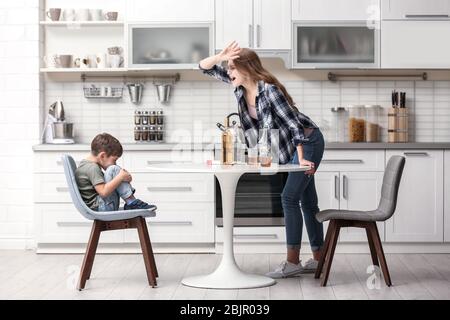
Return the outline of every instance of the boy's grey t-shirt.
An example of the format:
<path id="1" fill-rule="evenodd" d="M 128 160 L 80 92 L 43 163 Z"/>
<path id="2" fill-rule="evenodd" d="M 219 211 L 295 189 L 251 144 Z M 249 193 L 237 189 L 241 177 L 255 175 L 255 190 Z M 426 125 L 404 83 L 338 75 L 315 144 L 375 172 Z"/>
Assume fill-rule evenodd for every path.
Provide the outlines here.
<path id="1" fill-rule="evenodd" d="M 98 194 L 93 186 L 106 182 L 101 167 L 97 163 L 86 160 L 82 160 L 79 166 L 76 170 L 75 175 L 77 184 L 81 195 L 84 201 L 88 207 L 95 210 L 99 207 L 96 200 Z"/>

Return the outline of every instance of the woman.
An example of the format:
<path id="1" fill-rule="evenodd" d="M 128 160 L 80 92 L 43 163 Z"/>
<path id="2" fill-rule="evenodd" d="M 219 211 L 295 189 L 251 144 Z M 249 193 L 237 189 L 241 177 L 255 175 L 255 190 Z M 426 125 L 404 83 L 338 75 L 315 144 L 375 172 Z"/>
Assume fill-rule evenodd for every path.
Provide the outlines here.
<path id="1" fill-rule="evenodd" d="M 281 196 L 286 228 L 287 248 L 287 259 L 267 275 L 274 278 L 283 278 L 306 272 L 315 272 L 323 244 L 323 226 L 315 218 L 315 214 L 319 211 L 314 179 L 314 174 L 320 163 L 324 150 L 324 139 L 317 125 L 308 117 L 298 111 L 293 100 L 284 87 L 271 73 L 264 69 L 259 58 L 255 52 L 249 49 L 239 47 L 236 42 L 232 42 L 218 54 L 201 60 L 199 66 L 204 73 L 231 84 L 235 87 L 234 92 L 238 102 L 238 110 L 244 131 L 257 129 L 266 126 L 271 129 L 279 129 L 279 160 L 281 164 L 292 163 L 311 167 L 306 172 L 290 172 Z M 302 265 L 299 255 L 302 235 L 302 211 L 305 218 L 306 226 L 313 255 L 313 259 Z M 227 60 L 228 70 L 218 65 Z"/>

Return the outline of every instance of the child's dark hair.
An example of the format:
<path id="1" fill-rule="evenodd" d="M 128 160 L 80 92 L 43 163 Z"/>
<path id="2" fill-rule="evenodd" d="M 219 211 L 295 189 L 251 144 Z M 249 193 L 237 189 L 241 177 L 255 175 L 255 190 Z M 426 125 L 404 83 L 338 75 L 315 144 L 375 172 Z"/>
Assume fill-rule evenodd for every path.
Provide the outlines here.
<path id="1" fill-rule="evenodd" d="M 101 152 L 105 152 L 107 156 L 115 156 L 119 157 L 123 154 L 123 149 L 121 144 L 118 139 L 107 133 L 101 133 L 94 138 L 91 143 L 91 152 L 95 157 Z"/>

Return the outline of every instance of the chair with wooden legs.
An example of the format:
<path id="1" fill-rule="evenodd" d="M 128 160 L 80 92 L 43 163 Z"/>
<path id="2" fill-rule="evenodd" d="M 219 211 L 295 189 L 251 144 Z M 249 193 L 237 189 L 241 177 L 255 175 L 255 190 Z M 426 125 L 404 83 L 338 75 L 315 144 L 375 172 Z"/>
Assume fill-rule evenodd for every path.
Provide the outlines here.
<path id="1" fill-rule="evenodd" d="M 337 210 L 331 209 L 322 211 L 317 214 L 316 218 L 319 222 L 330 221 L 327 232 L 321 258 L 314 277 L 318 279 L 322 276 L 321 286 L 326 286 L 328 279 L 339 234 L 341 227 L 349 227 L 364 228 L 366 232 L 373 265 L 380 267 L 387 286 L 391 286 L 392 284 L 381 241 L 376 224 L 377 221 L 384 221 L 390 218 L 394 214 L 396 206 L 398 191 L 403 170 L 405 163 L 405 158 L 400 156 L 392 156 L 389 160 L 384 173 L 381 193 L 381 197 L 378 208 L 372 211 Z"/>
<path id="2" fill-rule="evenodd" d="M 84 289 L 86 282 L 90 277 L 98 243 L 101 232 L 106 231 L 123 229 L 136 228 L 138 232 L 139 237 L 146 269 L 149 286 L 156 287 L 158 274 L 145 219 L 147 217 L 156 217 L 156 209 L 150 210 L 146 209 L 128 210 L 122 210 L 107 212 L 97 212 L 90 209 L 84 202 L 80 194 L 75 177 L 76 164 L 72 157 L 68 155 L 63 155 L 62 159 L 66 178 L 72 200 L 78 211 L 86 218 L 93 221 L 93 224 L 89 240 L 81 269 L 79 280 L 77 287 L 78 291 Z"/>

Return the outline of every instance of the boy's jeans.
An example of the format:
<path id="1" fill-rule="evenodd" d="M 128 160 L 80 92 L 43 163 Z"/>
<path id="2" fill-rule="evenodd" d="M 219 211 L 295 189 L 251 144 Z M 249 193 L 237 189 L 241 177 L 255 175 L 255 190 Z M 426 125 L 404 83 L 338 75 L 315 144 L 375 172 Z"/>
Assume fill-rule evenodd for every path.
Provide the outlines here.
<path id="1" fill-rule="evenodd" d="M 97 197 L 98 209 L 99 212 L 110 211 L 118 211 L 120 203 L 120 198 L 125 199 L 129 198 L 134 192 L 134 189 L 132 188 L 130 183 L 126 182 L 122 182 L 108 197 L 103 198 L 98 195 Z M 111 165 L 106 169 L 105 174 L 105 183 L 109 182 L 119 174 L 121 167 L 117 165 Z"/>
<path id="2" fill-rule="evenodd" d="M 319 212 L 317 195 L 315 187 L 314 175 L 309 176 L 302 172 L 290 172 L 281 196 L 285 222 L 287 245 L 288 249 L 300 249 L 303 223 L 302 212 L 304 217 L 307 231 L 312 251 L 319 251 L 323 245 L 323 225 L 315 219 L 315 215 Z M 309 141 L 303 145 L 304 159 L 314 162 L 316 171 L 321 161 L 324 151 L 324 139 L 322 134 L 319 129 L 314 129 L 309 137 Z M 296 151 L 291 163 L 298 164 L 298 155 Z"/>

